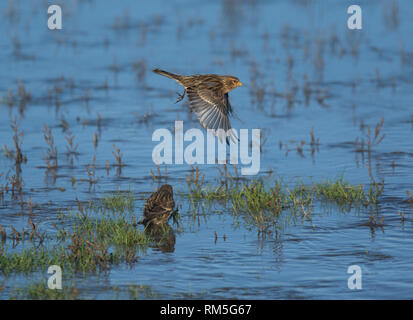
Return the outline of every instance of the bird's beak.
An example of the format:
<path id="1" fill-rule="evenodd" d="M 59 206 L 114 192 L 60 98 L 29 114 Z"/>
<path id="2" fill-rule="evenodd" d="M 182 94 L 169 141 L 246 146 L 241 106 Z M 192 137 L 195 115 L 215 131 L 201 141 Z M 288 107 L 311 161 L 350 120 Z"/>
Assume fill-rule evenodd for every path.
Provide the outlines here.
<path id="1" fill-rule="evenodd" d="M 240 82 L 238 82 L 237 86 L 240 87 L 244 85 Z"/>

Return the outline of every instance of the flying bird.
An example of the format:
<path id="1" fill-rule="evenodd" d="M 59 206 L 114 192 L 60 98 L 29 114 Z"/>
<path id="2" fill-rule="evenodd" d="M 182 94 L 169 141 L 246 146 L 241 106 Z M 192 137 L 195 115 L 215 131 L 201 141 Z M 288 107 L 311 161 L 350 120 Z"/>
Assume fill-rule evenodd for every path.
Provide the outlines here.
<path id="1" fill-rule="evenodd" d="M 173 191 L 172 186 L 168 184 L 165 184 L 160 187 L 158 191 L 154 192 L 147 200 L 144 209 L 143 220 L 139 222 L 140 224 L 149 225 L 159 225 L 167 223 L 170 217 L 174 210 L 175 204 L 173 197 Z"/>
<path id="2" fill-rule="evenodd" d="M 184 87 L 184 93 L 180 95 L 176 102 L 181 102 L 187 93 L 191 111 L 195 112 L 202 126 L 206 129 L 213 129 L 215 130 L 222 129 L 226 132 L 219 132 L 215 131 L 215 136 L 218 132 L 219 140 L 222 141 L 225 136 L 227 144 L 229 144 L 228 133 L 234 143 L 238 138 L 231 129 L 229 117 L 233 112 L 229 99 L 228 93 L 235 88 L 242 86 L 242 84 L 238 78 L 233 76 L 224 76 L 212 74 L 185 76 L 172 73 L 158 69 L 154 69 L 153 72 L 175 80 Z"/>

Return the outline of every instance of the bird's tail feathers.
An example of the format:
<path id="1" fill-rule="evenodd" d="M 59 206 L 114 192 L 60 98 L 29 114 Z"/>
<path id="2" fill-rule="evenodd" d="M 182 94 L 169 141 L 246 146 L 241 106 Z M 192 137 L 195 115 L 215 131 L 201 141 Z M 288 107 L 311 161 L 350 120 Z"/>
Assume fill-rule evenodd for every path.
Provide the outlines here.
<path id="1" fill-rule="evenodd" d="M 172 73 L 156 68 L 157 69 L 153 69 L 153 73 L 154 72 L 161 75 L 175 80 L 179 82 L 181 81 L 182 76 Z"/>

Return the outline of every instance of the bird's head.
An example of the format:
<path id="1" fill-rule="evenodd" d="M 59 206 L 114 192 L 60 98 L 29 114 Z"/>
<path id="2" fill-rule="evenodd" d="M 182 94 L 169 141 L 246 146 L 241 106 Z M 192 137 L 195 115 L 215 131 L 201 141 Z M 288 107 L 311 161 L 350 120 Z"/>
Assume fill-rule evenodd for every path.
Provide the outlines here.
<path id="1" fill-rule="evenodd" d="M 242 84 L 238 78 L 233 76 L 225 76 L 224 79 L 224 86 L 226 90 L 224 91 L 228 92 L 238 87 L 242 86 Z"/>
<path id="2" fill-rule="evenodd" d="M 169 193 L 173 193 L 173 191 L 172 186 L 168 184 L 165 184 L 161 186 L 159 190 L 160 191 L 168 192 Z"/>

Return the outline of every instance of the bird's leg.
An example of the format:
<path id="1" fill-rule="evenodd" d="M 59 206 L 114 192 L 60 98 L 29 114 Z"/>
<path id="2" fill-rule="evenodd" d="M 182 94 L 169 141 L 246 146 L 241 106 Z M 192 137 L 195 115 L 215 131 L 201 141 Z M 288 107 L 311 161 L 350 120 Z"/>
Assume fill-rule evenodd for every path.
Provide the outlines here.
<path id="1" fill-rule="evenodd" d="M 185 96 L 186 90 L 184 90 L 183 94 L 176 93 L 178 94 L 178 98 L 176 102 L 174 103 L 177 103 L 183 100 Z"/>

